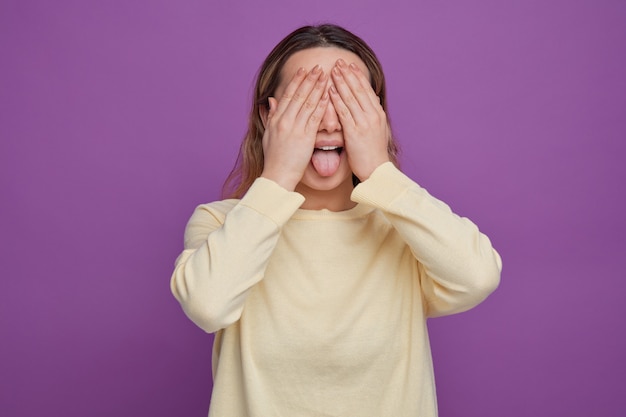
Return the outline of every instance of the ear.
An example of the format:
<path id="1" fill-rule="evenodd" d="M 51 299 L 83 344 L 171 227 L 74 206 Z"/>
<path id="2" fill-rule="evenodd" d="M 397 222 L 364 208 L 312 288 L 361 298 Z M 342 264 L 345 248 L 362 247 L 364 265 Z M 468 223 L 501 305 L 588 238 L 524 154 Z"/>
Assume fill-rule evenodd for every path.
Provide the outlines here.
<path id="1" fill-rule="evenodd" d="M 269 117 L 274 113 L 277 106 L 277 100 L 273 97 L 269 97 L 268 99 L 269 109 L 265 106 L 261 106 L 259 109 L 259 115 L 262 121 L 264 128 L 267 128 L 267 125 Z"/>

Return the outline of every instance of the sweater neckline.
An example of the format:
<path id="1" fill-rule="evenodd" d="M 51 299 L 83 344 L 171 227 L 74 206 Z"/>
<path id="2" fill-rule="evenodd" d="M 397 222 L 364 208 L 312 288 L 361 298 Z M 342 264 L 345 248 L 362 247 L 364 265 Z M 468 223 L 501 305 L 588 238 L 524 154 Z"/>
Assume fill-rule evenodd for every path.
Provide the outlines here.
<path id="1" fill-rule="evenodd" d="M 353 207 L 347 210 L 339 211 L 333 211 L 326 209 L 317 210 L 303 209 L 298 209 L 291 218 L 295 219 L 309 220 L 312 219 L 334 219 L 338 220 L 347 219 L 351 219 L 365 216 L 373 211 L 373 207 L 358 203 Z"/>

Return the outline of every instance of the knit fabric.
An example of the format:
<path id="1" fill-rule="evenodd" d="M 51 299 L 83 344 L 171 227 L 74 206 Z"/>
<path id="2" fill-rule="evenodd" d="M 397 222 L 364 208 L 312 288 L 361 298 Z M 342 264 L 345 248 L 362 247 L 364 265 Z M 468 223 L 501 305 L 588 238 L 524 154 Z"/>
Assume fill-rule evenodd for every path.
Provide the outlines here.
<path id="1" fill-rule="evenodd" d="M 270 180 L 258 178 L 241 200 L 227 200 L 199 206 L 191 217 L 185 233 L 185 249 L 177 259 L 170 287 L 189 318 L 206 332 L 216 332 L 213 351 L 213 389 L 209 417 L 417 416 L 426 417 L 437 416 L 434 375 L 425 319 L 460 312 L 476 306 L 498 286 L 502 263 L 489 240 L 470 220 L 455 215 L 447 205 L 433 197 L 389 162 L 376 169 L 370 178 L 355 187 L 351 197 L 357 206 L 342 212 L 298 209 L 305 198 L 296 192 L 288 192 Z"/>

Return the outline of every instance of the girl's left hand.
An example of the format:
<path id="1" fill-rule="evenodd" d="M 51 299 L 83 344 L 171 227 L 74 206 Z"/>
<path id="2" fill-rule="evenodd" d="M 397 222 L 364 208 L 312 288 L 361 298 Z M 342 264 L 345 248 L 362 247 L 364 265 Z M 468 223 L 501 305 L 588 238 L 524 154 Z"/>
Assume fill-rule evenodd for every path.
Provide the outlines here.
<path id="1" fill-rule="evenodd" d="M 390 135 L 390 130 L 386 114 L 383 109 L 379 98 L 374 92 L 366 75 L 354 64 L 347 65 L 344 60 L 339 59 L 331 72 L 334 85 L 330 87 L 330 96 L 343 129 L 344 145 L 350 166 L 354 174 L 362 181 L 366 180 L 377 167 L 384 163 L 389 161 L 388 146 Z"/>

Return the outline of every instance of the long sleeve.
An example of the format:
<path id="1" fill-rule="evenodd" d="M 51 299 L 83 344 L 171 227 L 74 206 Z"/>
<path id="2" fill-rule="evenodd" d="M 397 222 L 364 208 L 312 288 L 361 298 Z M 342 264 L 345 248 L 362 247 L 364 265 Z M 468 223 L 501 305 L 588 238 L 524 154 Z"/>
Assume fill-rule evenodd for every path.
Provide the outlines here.
<path id="1" fill-rule="evenodd" d="M 489 239 L 478 230 L 477 226 L 468 219 L 455 215 L 446 204 L 428 194 L 428 192 L 402 173 L 391 163 L 385 163 L 376 169 L 369 179 L 359 184 L 352 193 L 352 201 L 369 205 L 381 210 L 409 246 L 418 263 L 423 295 L 426 302 L 428 316 L 433 317 L 456 313 L 470 309 L 485 299 L 499 284 L 502 263 L 499 255 L 493 248 Z"/>
<path id="2" fill-rule="evenodd" d="M 209 333 L 222 329 L 237 321 L 241 315 L 245 299 L 251 287 L 262 279 L 269 259 L 279 238 L 281 228 L 305 200 L 300 194 L 285 190 L 273 182 L 264 178 L 258 178 L 240 201 L 232 200 L 232 209 L 224 201 L 198 207 L 187 224 L 184 250 L 176 261 L 175 269 L 171 278 L 171 290 L 188 317 L 198 326 Z"/>

